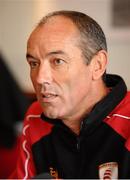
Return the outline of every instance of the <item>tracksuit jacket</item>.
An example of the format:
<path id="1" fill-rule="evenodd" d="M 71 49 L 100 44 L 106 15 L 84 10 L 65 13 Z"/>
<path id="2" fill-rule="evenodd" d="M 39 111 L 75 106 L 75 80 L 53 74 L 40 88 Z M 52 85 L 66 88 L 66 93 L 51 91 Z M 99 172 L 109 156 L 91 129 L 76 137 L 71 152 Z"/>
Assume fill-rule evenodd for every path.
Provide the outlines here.
<path id="1" fill-rule="evenodd" d="M 69 128 L 62 123 L 62 121 L 57 119 L 53 120 L 45 117 L 38 102 L 33 103 L 29 109 L 25 117 L 23 131 L 21 139 L 21 144 L 17 167 L 11 178 L 29 179 L 32 178 L 49 178 L 49 173 L 52 178 L 71 179 L 69 178 L 78 179 L 126 179 L 130 179 L 130 95 L 122 78 L 116 75 L 107 75 L 106 80 L 106 85 L 111 88 L 110 93 L 103 99 L 95 105 L 90 114 L 86 116 L 82 123 L 81 129 L 79 135 L 74 134 Z"/>

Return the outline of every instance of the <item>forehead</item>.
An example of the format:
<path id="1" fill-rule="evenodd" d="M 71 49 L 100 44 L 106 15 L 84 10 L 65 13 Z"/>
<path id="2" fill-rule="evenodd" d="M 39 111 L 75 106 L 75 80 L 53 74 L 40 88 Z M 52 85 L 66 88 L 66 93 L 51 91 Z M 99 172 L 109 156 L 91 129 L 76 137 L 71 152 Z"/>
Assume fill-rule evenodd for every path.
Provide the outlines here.
<path id="1" fill-rule="evenodd" d="M 55 46 L 59 44 L 62 45 L 60 44 L 70 43 L 77 42 L 78 37 L 77 35 L 78 31 L 76 27 L 72 21 L 70 19 L 63 16 L 54 16 L 50 18 L 49 18 L 46 23 L 37 27 L 31 34 L 28 41 L 28 45 L 26 46 L 31 47 L 37 45 L 41 46 L 46 44 L 46 45 L 50 43 L 51 44 L 55 43 Z"/>

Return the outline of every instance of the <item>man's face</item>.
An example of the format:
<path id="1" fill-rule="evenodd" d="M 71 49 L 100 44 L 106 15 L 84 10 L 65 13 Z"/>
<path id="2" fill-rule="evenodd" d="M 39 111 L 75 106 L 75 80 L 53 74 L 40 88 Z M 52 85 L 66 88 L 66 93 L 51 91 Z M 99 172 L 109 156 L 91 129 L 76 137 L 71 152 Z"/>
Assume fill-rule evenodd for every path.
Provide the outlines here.
<path id="1" fill-rule="evenodd" d="M 78 32 L 72 22 L 68 19 L 60 16 L 56 16 L 51 18 L 47 23 L 35 29 L 31 35 L 28 41 L 27 50 L 27 59 L 30 65 L 31 70 L 30 73 L 32 82 L 37 95 L 38 100 L 42 107 L 43 111 L 46 116 L 50 118 L 67 119 L 77 117 L 85 111 L 91 98 L 92 80 L 92 70 L 91 63 L 87 67 L 83 58 L 82 52 L 77 45 Z"/>

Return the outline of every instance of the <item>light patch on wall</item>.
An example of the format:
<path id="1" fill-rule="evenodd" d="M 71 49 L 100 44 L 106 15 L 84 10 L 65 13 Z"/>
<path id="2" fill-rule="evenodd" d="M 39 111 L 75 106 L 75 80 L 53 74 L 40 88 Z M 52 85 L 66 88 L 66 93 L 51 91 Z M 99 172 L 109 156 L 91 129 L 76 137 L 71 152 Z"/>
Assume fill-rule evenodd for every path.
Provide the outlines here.
<path id="1" fill-rule="evenodd" d="M 37 22 L 44 16 L 50 12 L 57 10 L 58 5 L 58 1 L 54 0 L 47 0 L 41 1 L 37 0 L 39 1 L 34 1 L 34 21 Z"/>

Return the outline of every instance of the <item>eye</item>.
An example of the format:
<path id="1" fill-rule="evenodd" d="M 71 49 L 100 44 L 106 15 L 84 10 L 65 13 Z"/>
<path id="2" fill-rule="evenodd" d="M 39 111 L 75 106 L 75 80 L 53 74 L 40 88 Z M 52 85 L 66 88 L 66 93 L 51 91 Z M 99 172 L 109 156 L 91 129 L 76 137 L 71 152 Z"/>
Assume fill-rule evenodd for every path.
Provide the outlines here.
<path id="1" fill-rule="evenodd" d="M 57 65 L 63 65 L 61 64 L 65 63 L 65 61 L 59 58 L 55 59 L 54 60 L 54 64 Z"/>
<path id="2" fill-rule="evenodd" d="M 34 61 L 29 61 L 29 64 L 32 69 L 36 68 L 37 66 L 38 68 L 39 63 Z"/>

